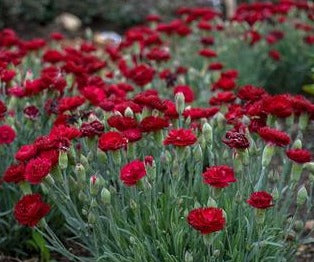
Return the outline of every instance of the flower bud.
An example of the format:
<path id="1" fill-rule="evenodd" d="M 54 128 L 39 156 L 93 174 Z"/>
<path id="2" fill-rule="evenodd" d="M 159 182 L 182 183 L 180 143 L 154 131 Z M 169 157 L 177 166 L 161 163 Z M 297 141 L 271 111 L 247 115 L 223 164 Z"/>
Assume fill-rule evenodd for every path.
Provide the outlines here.
<path id="1" fill-rule="evenodd" d="M 87 167 L 85 168 L 89 167 L 89 163 L 87 158 L 82 154 L 80 156 L 80 161 L 84 167 Z"/>
<path id="2" fill-rule="evenodd" d="M 99 189 L 100 185 L 100 181 L 98 177 L 96 175 L 92 175 L 94 176 L 91 176 L 90 181 L 90 191 L 91 195 L 95 195 L 94 196 L 98 194 Z"/>
<path id="3" fill-rule="evenodd" d="M 42 192 L 46 195 L 50 192 L 49 191 L 45 184 L 43 183 L 40 184 Z"/>
<path id="4" fill-rule="evenodd" d="M 134 116 L 134 114 L 131 108 L 129 107 L 127 107 L 124 112 L 124 114 L 126 117 L 130 117 L 133 118 Z"/>
<path id="5" fill-rule="evenodd" d="M 292 114 L 286 118 L 286 123 L 289 127 L 293 126 L 294 122 L 294 114 Z"/>
<path id="6" fill-rule="evenodd" d="M 137 204 L 132 198 L 130 201 L 130 207 L 132 210 L 136 210 L 137 208 Z"/>
<path id="7" fill-rule="evenodd" d="M 295 163 L 292 164 L 291 175 L 291 180 L 294 182 L 298 182 L 300 179 L 303 167 L 302 165 Z"/>
<path id="8" fill-rule="evenodd" d="M 175 100 L 176 108 L 177 112 L 181 115 L 183 113 L 185 106 L 185 98 L 183 93 L 181 92 L 180 92 L 175 95 Z"/>
<path id="9" fill-rule="evenodd" d="M 156 142 L 156 144 L 160 145 L 162 144 L 164 139 L 163 136 L 162 130 L 157 130 L 159 131 L 154 132 L 154 138 Z"/>
<path id="10" fill-rule="evenodd" d="M 263 224 L 265 220 L 265 209 L 254 209 L 255 213 L 256 220 L 257 224 Z"/>
<path id="11" fill-rule="evenodd" d="M 309 163 L 305 163 L 304 166 L 305 169 L 309 170 L 309 171 L 314 173 L 314 162 L 307 162 Z"/>
<path id="12" fill-rule="evenodd" d="M 68 157 L 67 152 L 63 151 L 60 151 L 59 156 L 59 166 L 61 170 L 65 170 L 67 168 L 68 164 Z"/>
<path id="13" fill-rule="evenodd" d="M 207 206 L 212 207 L 217 207 L 217 204 L 215 200 L 211 197 L 209 197 L 207 202 Z"/>
<path id="14" fill-rule="evenodd" d="M 300 139 L 296 139 L 293 144 L 292 147 L 292 148 L 297 149 L 302 149 L 302 141 Z"/>
<path id="15" fill-rule="evenodd" d="M 76 175 L 79 181 L 80 182 L 85 183 L 86 179 L 86 172 L 84 167 L 81 163 L 77 163 L 79 164 L 76 164 L 74 171 L 74 172 Z"/>
<path id="16" fill-rule="evenodd" d="M 301 115 L 299 117 L 299 126 L 300 130 L 304 131 L 307 127 L 309 122 L 309 114 L 307 113 L 301 113 Z"/>
<path id="17" fill-rule="evenodd" d="M 203 155 L 201 146 L 199 144 L 195 146 L 193 150 L 193 155 L 196 161 L 198 162 L 202 162 L 203 160 Z"/>
<path id="18" fill-rule="evenodd" d="M 278 200 L 279 196 L 279 192 L 277 188 L 278 187 L 274 187 L 274 188 L 271 194 L 273 198 L 274 201 Z"/>
<path id="19" fill-rule="evenodd" d="M 205 123 L 202 128 L 202 132 L 204 137 L 207 144 L 212 144 L 213 138 L 213 131 L 211 125 L 209 123 Z"/>
<path id="20" fill-rule="evenodd" d="M 97 200 L 94 198 L 93 197 L 90 204 L 91 208 L 94 208 L 98 206 Z"/>
<path id="21" fill-rule="evenodd" d="M 107 161 L 107 157 L 106 153 L 98 148 L 97 149 L 97 157 L 100 163 L 105 164 Z"/>
<path id="22" fill-rule="evenodd" d="M 263 151 L 262 160 L 262 166 L 265 167 L 266 167 L 270 164 L 272 157 L 273 156 L 275 147 L 273 145 L 267 144 L 264 149 Z"/>
<path id="23" fill-rule="evenodd" d="M 45 178 L 44 181 L 47 185 L 51 186 L 55 184 L 55 182 L 52 176 L 50 175 L 52 174 L 48 174 Z"/>
<path id="24" fill-rule="evenodd" d="M 218 128 L 222 129 L 224 125 L 225 119 L 224 115 L 220 112 L 218 112 L 215 116 L 218 126 Z"/>
<path id="25" fill-rule="evenodd" d="M 185 254 L 184 258 L 184 262 L 193 262 L 193 256 L 190 252 L 186 251 Z"/>
<path id="26" fill-rule="evenodd" d="M 78 195 L 79 200 L 82 202 L 86 202 L 87 201 L 87 197 L 85 193 L 82 191 L 80 191 Z"/>
<path id="27" fill-rule="evenodd" d="M 301 206 L 307 201 L 308 197 L 308 193 L 305 187 L 304 186 L 303 184 L 302 187 L 298 190 L 297 195 L 297 205 L 300 206 Z"/>
<path id="28" fill-rule="evenodd" d="M 121 163 L 121 155 L 119 150 L 114 150 L 112 154 L 113 158 L 113 162 L 117 165 L 119 166 Z"/>
<path id="29" fill-rule="evenodd" d="M 93 212 L 89 212 L 88 217 L 88 223 L 90 224 L 94 224 L 96 221 L 96 217 L 94 213 Z"/>
<path id="30" fill-rule="evenodd" d="M 214 250 L 213 255 L 213 256 L 218 257 L 219 257 L 220 253 L 220 251 L 221 250 L 218 249 Z"/>
<path id="31" fill-rule="evenodd" d="M 294 228 L 297 232 L 301 232 L 304 228 L 304 224 L 303 221 L 299 220 L 296 220 L 294 224 Z"/>
<path id="32" fill-rule="evenodd" d="M 111 203 L 111 195 L 110 191 L 106 188 L 103 188 L 101 192 L 101 200 L 104 205 L 107 205 Z"/>

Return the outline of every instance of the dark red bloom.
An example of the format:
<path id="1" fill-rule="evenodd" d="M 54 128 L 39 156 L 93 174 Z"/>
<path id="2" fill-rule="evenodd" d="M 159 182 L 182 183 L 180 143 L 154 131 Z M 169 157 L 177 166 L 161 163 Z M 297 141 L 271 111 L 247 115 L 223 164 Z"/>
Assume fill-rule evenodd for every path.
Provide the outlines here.
<path id="1" fill-rule="evenodd" d="M 214 166 L 207 168 L 205 172 L 203 174 L 204 183 L 205 183 L 217 188 L 223 188 L 229 186 L 230 183 L 236 182 L 236 178 L 234 177 L 234 173 L 232 169 L 228 166 L 224 165 L 219 165 L 221 166 Z"/>
<path id="2" fill-rule="evenodd" d="M 233 102 L 236 98 L 236 97 L 233 92 L 227 91 L 225 92 L 221 92 L 219 93 L 215 96 L 210 99 L 209 102 L 212 105 L 221 105 L 225 103 L 229 103 Z"/>
<path id="3" fill-rule="evenodd" d="M 154 69 L 149 66 L 145 64 L 141 64 L 136 66 L 129 71 L 129 76 L 134 83 L 141 87 L 151 82 L 154 76 Z"/>
<path id="4" fill-rule="evenodd" d="M 250 197 L 246 202 L 253 207 L 259 209 L 266 209 L 273 206 L 272 200 L 273 202 L 273 197 L 268 193 L 264 191 L 259 191 L 261 192 L 256 192 L 252 193 Z"/>
<path id="5" fill-rule="evenodd" d="M 37 152 L 37 147 L 32 144 L 28 145 L 25 145 L 21 146 L 15 155 L 15 159 L 19 160 L 20 161 L 27 161 L 36 156 Z"/>
<path id="6" fill-rule="evenodd" d="M 203 49 L 199 51 L 199 55 L 205 57 L 209 58 L 216 57 L 217 55 L 217 54 L 214 50 L 210 49 L 206 48 L 208 49 Z"/>
<path id="7" fill-rule="evenodd" d="M 291 149 L 285 152 L 287 153 L 288 158 L 300 164 L 306 163 L 311 161 L 311 155 L 310 151 L 303 149 Z"/>
<path id="8" fill-rule="evenodd" d="M 271 58 L 275 61 L 280 61 L 281 57 L 280 53 L 278 52 L 280 51 L 274 50 L 270 50 L 268 54 L 270 58 Z"/>
<path id="9" fill-rule="evenodd" d="M 270 96 L 264 97 L 263 102 L 263 109 L 265 112 L 282 118 L 290 116 L 292 113 L 292 105 L 290 96 L 283 94 L 285 95 L 280 95 Z"/>
<path id="10" fill-rule="evenodd" d="M 4 173 L 3 180 L 8 183 L 18 183 L 24 181 L 25 177 L 24 175 L 25 167 L 23 163 L 19 163 L 21 164 L 13 164 L 7 168 L 7 169 Z"/>
<path id="11" fill-rule="evenodd" d="M 185 102 L 187 103 L 189 103 L 193 102 L 194 98 L 194 93 L 191 87 L 190 87 L 186 85 L 179 85 L 175 87 L 174 88 L 174 95 L 181 92 L 181 94 L 182 92 L 185 98 Z"/>
<path id="12" fill-rule="evenodd" d="M 195 229 L 199 231 L 200 231 L 201 234 L 209 234 L 218 231 L 222 230 L 224 227 L 226 222 L 223 214 L 223 210 L 219 208 L 211 207 L 207 207 L 205 208 L 198 208 L 193 210 L 188 213 L 187 219 L 188 223 Z"/>
<path id="13" fill-rule="evenodd" d="M 11 144 L 14 140 L 16 136 L 16 135 L 15 131 L 9 126 L 7 125 L 3 125 L 1 126 L 0 127 L 0 145 L 3 144 Z"/>
<path id="14" fill-rule="evenodd" d="M 2 117 L 3 118 L 7 110 L 7 108 L 5 104 L 0 100 L 0 121 Z"/>
<path id="15" fill-rule="evenodd" d="M 222 139 L 223 142 L 231 148 L 241 149 L 245 149 L 249 147 L 250 144 L 248 140 L 245 135 L 236 131 L 228 131 L 225 136 L 226 137 Z"/>
<path id="16" fill-rule="evenodd" d="M 165 139 L 164 141 L 164 145 L 172 145 L 182 147 L 192 145 L 196 143 L 197 139 L 197 138 L 193 132 L 189 129 L 185 129 L 182 128 L 178 129 L 174 129 L 170 131 L 168 135 Z"/>
<path id="17" fill-rule="evenodd" d="M 39 110 L 36 106 L 32 105 L 30 106 L 28 106 L 24 108 L 23 113 L 25 114 L 26 118 L 28 118 L 32 120 L 36 120 L 39 115 Z"/>
<path id="18" fill-rule="evenodd" d="M 48 175 L 51 169 L 52 165 L 51 161 L 49 159 L 41 157 L 36 157 L 38 158 L 32 159 L 27 163 L 25 170 L 25 180 L 32 184 L 37 184 L 41 183 L 44 178 Z"/>
<path id="19" fill-rule="evenodd" d="M 141 131 L 144 132 L 155 132 L 160 130 L 164 128 L 169 126 L 169 123 L 167 119 L 159 117 L 149 116 L 147 117 L 146 117 L 140 122 L 139 126 Z"/>
<path id="20" fill-rule="evenodd" d="M 22 225 L 30 227 L 32 227 L 36 226 L 41 219 L 48 214 L 50 210 L 50 206 L 42 201 L 41 196 L 38 194 L 30 194 L 22 197 L 17 203 L 14 208 L 14 216 L 17 221 Z"/>
<path id="21" fill-rule="evenodd" d="M 73 97 L 65 97 L 61 98 L 58 102 L 58 112 L 61 113 L 62 113 L 68 110 L 73 110 L 80 106 L 85 102 L 85 98 L 80 96 L 75 96 Z"/>
<path id="22" fill-rule="evenodd" d="M 221 77 L 218 81 L 213 84 L 213 90 L 220 89 L 225 90 L 223 91 L 228 91 L 234 89 L 236 86 L 235 79 L 233 78 L 225 77 Z"/>
<path id="23" fill-rule="evenodd" d="M 152 156 L 148 155 L 150 156 L 145 156 L 144 161 L 145 166 L 152 166 L 154 160 L 153 156 Z"/>
<path id="24" fill-rule="evenodd" d="M 166 61 L 170 59 L 170 54 L 167 50 L 163 49 L 161 49 L 156 47 L 152 49 L 151 49 L 147 55 L 146 56 L 149 60 L 160 61 Z"/>
<path id="25" fill-rule="evenodd" d="M 192 121 L 193 120 L 194 120 L 202 118 L 209 118 L 215 115 L 219 110 L 219 108 L 217 107 L 213 107 L 209 108 L 193 108 L 185 109 L 183 113 L 183 116 L 186 118 L 190 117 Z"/>
<path id="26" fill-rule="evenodd" d="M 258 133 L 261 137 L 263 139 L 267 142 L 278 146 L 285 146 L 289 144 L 290 142 L 290 138 L 288 134 L 284 132 L 266 126 L 261 128 L 258 131 Z"/>
<path id="27" fill-rule="evenodd" d="M 241 99 L 247 101 L 255 101 L 261 99 L 262 96 L 266 94 L 266 91 L 262 88 L 257 87 L 252 85 L 245 85 L 239 89 L 237 96 Z"/>
<path id="28" fill-rule="evenodd" d="M 122 148 L 126 146 L 128 141 L 127 140 L 127 139 L 118 132 L 111 131 L 101 135 L 98 142 L 98 146 L 102 151 L 117 150 Z"/>
<path id="29" fill-rule="evenodd" d="M 146 172 L 145 167 L 143 162 L 139 160 L 135 160 L 131 162 L 122 167 L 121 171 L 120 172 L 120 178 L 125 185 L 130 186 L 134 186 L 139 180 L 145 176 L 146 176 Z"/>
<path id="30" fill-rule="evenodd" d="M 134 142 L 139 141 L 142 137 L 142 132 L 137 128 L 133 128 L 135 129 L 130 129 L 123 131 L 123 135 L 127 138 L 128 142 Z"/>
<path id="31" fill-rule="evenodd" d="M 223 64 L 219 62 L 214 62 L 210 64 L 208 68 L 210 70 L 214 70 L 212 71 L 217 70 L 222 70 L 223 68 Z"/>
<path id="32" fill-rule="evenodd" d="M 104 126 L 100 121 L 96 120 L 93 121 L 89 123 L 84 123 L 82 124 L 80 129 L 82 136 L 87 137 L 92 137 L 96 135 L 101 135 L 104 130 Z"/>
<path id="33" fill-rule="evenodd" d="M 128 129 L 132 129 L 137 127 L 137 123 L 135 118 L 118 115 L 115 115 L 108 118 L 107 121 L 109 125 L 110 126 L 115 128 L 120 131 L 124 131 Z"/>

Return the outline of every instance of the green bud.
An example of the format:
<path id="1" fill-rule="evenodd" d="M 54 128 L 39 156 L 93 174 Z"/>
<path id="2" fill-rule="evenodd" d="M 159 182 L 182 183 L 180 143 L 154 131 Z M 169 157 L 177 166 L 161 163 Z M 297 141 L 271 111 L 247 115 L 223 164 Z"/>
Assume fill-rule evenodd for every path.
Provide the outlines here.
<path id="1" fill-rule="evenodd" d="M 215 118 L 217 122 L 218 127 L 221 129 L 222 129 L 224 125 L 225 119 L 224 115 L 220 112 L 218 112 L 215 116 Z"/>
<path id="2" fill-rule="evenodd" d="M 106 188 L 103 188 L 101 191 L 101 200 L 104 205 L 107 205 L 111 203 L 111 195 L 110 191 Z"/>
<path id="3" fill-rule="evenodd" d="M 46 195 L 50 192 L 49 191 L 45 184 L 43 183 L 40 184 L 42 192 Z"/>
<path id="4" fill-rule="evenodd" d="M 207 202 L 207 206 L 212 207 L 217 207 L 217 202 L 211 197 L 209 197 Z"/>
<path id="5" fill-rule="evenodd" d="M 68 164 L 68 157 L 67 152 L 61 151 L 60 150 L 59 157 L 59 166 L 61 170 L 65 170 L 67 168 Z"/>
<path id="6" fill-rule="evenodd" d="M 262 165 L 263 167 L 267 167 L 270 163 L 273 155 L 274 153 L 275 147 L 273 145 L 267 144 L 264 149 L 263 151 L 262 160 Z"/>
<path id="7" fill-rule="evenodd" d="M 199 144 L 195 146 L 193 150 L 193 155 L 196 161 L 198 162 L 202 162 L 203 160 L 203 155 L 201 146 Z"/>
<path id="8" fill-rule="evenodd" d="M 93 212 L 89 212 L 88 217 L 88 223 L 90 224 L 94 224 L 96 221 L 96 217 L 94 213 Z"/>
<path id="9" fill-rule="evenodd" d="M 193 262 L 193 256 L 190 252 L 186 251 L 185 254 L 184 258 L 184 262 Z"/>
<path id="10" fill-rule="evenodd" d="M 307 201 L 308 197 L 308 193 L 305 187 L 304 186 L 303 184 L 302 187 L 298 190 L 297 195 L 297 205 L 300 206 L 301 206 Z"/>
<path id="11" fill-rule="evenodd" d="M 209 123 L 205 123 L 202 128 L 202 132 L 204 137 L 207 144 L 212 144 L 213 138 L 213 131 L 211 125 Z"/>
<path id="12" fill-rule="evenodd" d="M 50 175 L 52 174 L 48 174 L 45 178 L 44 181 L 47 185 L 51 186 L 55 184 L 55 182 L 52 176 Z"/>
<path id="13" fill-rule="evenodd" d="M 132 198 L 130 201 L 130 207 L 132 210 L 136 210 L 137 208 L 137 204 Z"/>
<path id="14" fill-rule="evenodd" d="M 298 182 L 300 179 L 303 167 L 302 165 L 295 163 L 292 164 L 291 175 L 291 180 L 294 182 Z"/>
<path id="15" fill-rule="evenodd" d="M 176 108 L 177 112 L 181 115 L 183 113 L 185 106 L 185 98 L 183 93 L 181 92 L 180 92 L 175 95 L 175 100 Z"/>
<path id="16" fill-rule="evenodd" d="M 74 172 L 76 175 L 79 181 L 80 182 L 85 183 L 86 181 L 86 172 L 84 167 L 81 163 L 77 163 L 79 164 L 76 164 L 74 171 Z"/>
<path id="17" fill-rule="evenodd" d="M 97 149 L 97 157 L 100 163 L 105 164 L 107 161 L 107 157 L 106 153 L 101 150 L 98 148 Z"/>
<path id="18" fill-rule="evenodd" d="M 91 208 L 94 208 L 98 206 L 97 200 L 94 198 L 93 197 L 90 204 Z"/>
<path id="19" fill-rule="evenodd" d="M 314 162 L 309 162 L 304 164 L 304 168 L 308 170 L 313 173 L 314 173 Z"/>
<path id="20" fill-rule="evenodd" d="M 294 114 L 291 114 L 290 116 L 286 118 L 286 123 L 288 126 L 292 126 L 294 123 Z"/>
<path id="21" fill-rule="evenodd" d="M 300 139 L 296 139 L 293 144 L 292 147 L 293 148 L 298 149 L 302 149 L 302 141 Z"/>
<path id="22" fill-rule="evenodd" d="M 273 198 L 275 201 L 278 200 L 279 196 L 279 192 L 277 188 L 278 187 L 274 187 L 274 188 L 271 195 L 273 196 Z"/>
<path id="23" fill-rule="evenodd" d="M 82 191 L 80 191 L 78 195 L 79 200 L 82 202 L 86 202 L 87 201 L 87 197 L 85 193 Z"/>
<path id="24" fill-rule="evenodd" d="M 113 160 L 115 164 L 119 166 L 121 163 L 121 157 L 120 150 L 114 150 L 112 154 Z"/>
<path id="25" fill-rule="evenodd" d="M 304 131 L 307 127 L 309 122 L 309 114 L 307 113 L 302 113 L 299 118 L 299 126 L 300 130 Z"/>
<path id="26" fill-rule="evenodd" d="M 218 257 L 219 257 L 220 253 L 220 251 L 221 250 L 218 249 L 214 250 L 213 255 L 213 256 Z"/>
<path id="27" fill-rule="evenodd" d="M 84 167 L 87 167 L 85 168 L 89 167 L 89 163 L 87 158 L 82 154 L 80 156 L 80 161 Z"/>
<path id="28" fill-rule="evenodd" d="M 10 96 L 10 99 L 7 107 L 9 112 L 10 111 L 11 111 L 16 108 L 17 102 L 17 98 L 14 96 Z"/>
<path id="29" fill-rule="evenodd" d="M 163 134 L 162 130 L 157 130 L 159 131 L 154 132 L 154 138 L 156 142 L 156 144 L 161 145 L 163 142 Z"/>
<path id="30" fill-rule="evenodd" d="M 91 195 L 95 196 L 96 195 L 98 194 L 100 187 L 100 182 L 99 178 L 95 175 L 93 175 L 90 179 L 90 191 Z"/>
<path id="31" fill-rule="evenodd" d="M 134 114 L 131 108 L 129 107 L 127 107 L 124 112 L 124 115 L 127 117 L 132 117 L 133 119 L 134 115 Z"/>
<path id="32" fill-rule="evenodd" d="M 304 224 L 303 221 L 299 220 L 296 220 L 294 224 L 294 228 L 297 232 L 301 232 L 304 228 Z"/>

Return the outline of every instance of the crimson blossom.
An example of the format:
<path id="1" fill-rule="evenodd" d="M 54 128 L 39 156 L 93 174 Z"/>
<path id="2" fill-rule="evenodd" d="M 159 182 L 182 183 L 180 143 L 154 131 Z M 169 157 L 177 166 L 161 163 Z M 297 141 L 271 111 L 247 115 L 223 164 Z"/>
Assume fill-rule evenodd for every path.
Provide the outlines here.
<path id="1" fill-rule="evenodd" d="M 146 172 L 144 162 L 139 160 L 135 160 L 127 164 L 123 167 L 122 168 L 120 172 L 120 178 L 123 183 L 128 186 L 134 186 L 139 180 L 145 176 L 146 176 Z"/>
<path id="2" fill-rule="evenodd" d="M 223 214 L 223 210 L 219 208 L 211 207 L 206 207 L 204 208 L 198 208 L 193 210 L 188 213 L 187 219 L 188 223 L 195 229 L 199 231 L 200 231 L 201 234 L 209 234 L 218 231 L 222 230 L 224 227 L 226 222 Z"/>
<path id="3" fill-rule="evenodd" d="M 182 147 L 192 145 L 197 141 L 197 137 L 195 135 L 190 129 L 185 129 L 182 128 L 178 129 L 174 129 L 170 131 L 168 135 L 164 141 L 164 145 L 172 145 Z"/>
<path id="4" fill-rule="evenodd" d="M 14 208 L 14 216 L 17 221 L 22 225 L 30 227 L 33 227 L 37 225 L 40 220 L 41 219 L 48 214 L 50 210 L 50 206 L 42 201 L 41 196 L 38 194 L 30 194 L 23 196 L 17 203 Z"/>
<path id="5" fill-rule="evenodd" d="M 219 165 L 221 166 L 216 166 L 208 167 L 204 173 L 203 174 L 204 183 L 208 184 L 216 188 L 223 188 L 229 186 L 230 183 L 236 182 L 236 177 L 235 179 L 233 169 L 228 166 L 224 165 Z"/>

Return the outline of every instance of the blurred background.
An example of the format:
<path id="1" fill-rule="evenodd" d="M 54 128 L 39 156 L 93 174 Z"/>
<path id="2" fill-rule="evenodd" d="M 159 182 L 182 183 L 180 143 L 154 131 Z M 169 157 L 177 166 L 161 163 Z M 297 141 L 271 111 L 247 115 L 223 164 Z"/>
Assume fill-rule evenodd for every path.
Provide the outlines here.
<path id="1" fill-rule="evenodd" d="M 175 10 L 180 6 L 211 6 L 221 10 L 225 15 L 230 16 L 234 12 L 236 5 L 242 2 L 254 2 L 249 0 L 244 1 L 236 0 L 141 0 L 49 0 L 0 0 L 0 28 L 9 27 L 15 29 L 23 38 L 29 38 L 48 35 L 52 31 L 60 31 L 65 30 L 60 20 L 64 19 L 64 15 L 70 14 L 76 16 L 83 27 L 90 27 L 95 30 L 112 30 L 122 33 L 126 28 L 142 22 L 147 14 L 154 13 L 161 14 L 165 17 L 171 18 Z"/>

